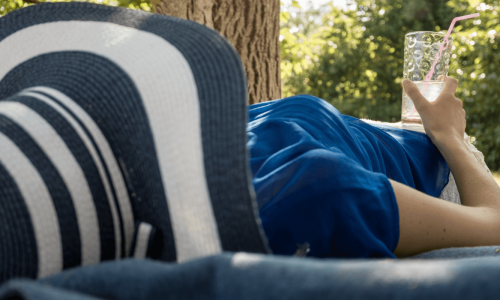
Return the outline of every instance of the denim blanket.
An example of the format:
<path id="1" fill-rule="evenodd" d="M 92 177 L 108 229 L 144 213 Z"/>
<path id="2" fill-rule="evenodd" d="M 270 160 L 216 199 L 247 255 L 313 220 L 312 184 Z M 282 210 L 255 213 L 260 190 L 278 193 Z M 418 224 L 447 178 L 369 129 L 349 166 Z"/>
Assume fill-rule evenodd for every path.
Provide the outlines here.
<path id="1" fill-rule="evenodd" d="M 456 257 L 468 257 L 467 253 L 481 257 L 452 260 L 418 260 L 414 259 L 396 260 L 391 259 L 361 260 L 347 260 L 303 258 L 238 253 L 234 254 L 227 253 L 180 264 L 143 260 L 126 260 L 73 269 L 40 281 L 18 280 L 11 281 L 0 288 L 0 299 L 50 299 L 54 300 L 71 299 L 77 300 L 96 299 L 219 299 L 223 300 L 272 299 L 288 300 L 295 299 L 469 299 L 496 299 L 500 293 L 498 281 L 500 277 L 500 259 L 496 256 L 498 247 L 483 247 L 470 249 L 462 249 Z"/>

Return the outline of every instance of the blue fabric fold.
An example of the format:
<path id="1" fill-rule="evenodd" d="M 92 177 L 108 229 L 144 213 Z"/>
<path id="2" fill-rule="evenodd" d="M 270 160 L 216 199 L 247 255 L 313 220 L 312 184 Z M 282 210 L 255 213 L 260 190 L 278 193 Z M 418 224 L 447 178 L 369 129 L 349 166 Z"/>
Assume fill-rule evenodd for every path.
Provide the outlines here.
<path id="1" fill-rule="evenodd" d="M 37 281 L 27 280 L 12 280 L 0 288 L 0 300 L 15 299 L 35 300 L 42 299 L 64 300 L 68 299 L 83 300 L 99 298 L 108 299 L 136 300 L 149 299 L 187 299 L 192 300 L 219 299 L 258 300 L 341 299 L 452 299 L 457 300 L 496 299 L 500 291 L 498 280 L 500 276 L 500 260 L 493 246 L 489 254 L 479 254 L 483 257 L 449 260 L 377 260 L 315 259 L 241 253 L 231 254 L 227 253 L 178 264 L 146 260 L 109 261 L 101 264 L 71 269 L 57 275 Z"/>
<path id="2" fill-rule="evenodd" d="M 399 216 L 397 203 L 389 178 L 414 188 L 431 196 L 438 197 L 448 181 L 449 169 L 441 154 L 425 134 L 403 130 L 382 125 L 374 126 L 352 117 L 343 115 L 330 104 L 316 97 L 302 95 L 249 106 L 248 145 L 251 155 L 250 162 L 262 223 L 271 247 L 276 254 L 292 255 L 300 244 L 309 243 L 311 257 L 392 257 L 399 239 Z"/>

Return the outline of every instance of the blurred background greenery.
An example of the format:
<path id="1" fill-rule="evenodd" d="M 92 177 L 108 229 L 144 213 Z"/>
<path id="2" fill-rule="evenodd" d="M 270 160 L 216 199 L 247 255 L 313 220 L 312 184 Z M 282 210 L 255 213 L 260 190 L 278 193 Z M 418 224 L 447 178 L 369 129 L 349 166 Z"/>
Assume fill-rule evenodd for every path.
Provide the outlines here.
<path id="1" fill-rule="evenodd" d="M 13 10 L 31 5 L 36 3 L 53 2 L 84 2 L 95 3 L 114 6 L 118 6 L 125 7 L 133 9 L 141 9 L 148 12 L 152 10 L 149 0 L 78 0 L 15 0 L 0 0 L 0 16 L 4 15 L 9 12 Z"/>
<path id="2" fill-rule="evenodd" d="M 480 18 L 458 22 L 453 33 L 454 41 L 450 70 L 450 75 L 460 80 L 457 96 L 463 100 L 467 115 L 467 133 L 475 138 L 477 148 L 483 152 L 488 166 L 493 170 L 500 171 L 500 65 L 499 36 L 500 30 L 498 0 L 492 0 L 345 0 L 342 6 L 334 5 L 335 1 L 321 6 L 300 6 L 296 0 L 283 0 L 281 4 L 280 29 L 282 90 L 285 97 L 303 93 L 319 97 L 331 103 L 344 114 L 388 122 L 400 121 L 402 91 L 401 84 L 403 69 L 404 35 L 411 31 L 447 31 L 453 17 L 479 12 Z M 91 2 L 151 11 L 149 0 L 86 0 Z M 35 0 L 0 0 L 0 16 L 31 3 Z M 52 2 L 67 2 L 72 0 L 52 0 Z M 39 0 L 39 2 L 51 2 L 50 0 Z"/>

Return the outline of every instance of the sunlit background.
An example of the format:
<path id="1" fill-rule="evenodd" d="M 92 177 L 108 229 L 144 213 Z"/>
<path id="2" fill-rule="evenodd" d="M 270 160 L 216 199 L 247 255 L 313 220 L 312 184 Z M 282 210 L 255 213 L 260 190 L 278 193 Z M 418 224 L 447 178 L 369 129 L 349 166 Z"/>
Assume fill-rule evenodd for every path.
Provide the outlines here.
<path id="1" fill-rule="evenodd" d="M 336 7 L 343 9 L 350 9 L 348 8 L 355 9 L 356 7 L 355 1 L 341 0 L 297 0 L 297 4 L 302 7 L 301 8 L 306 10 L 311 8 L 316 9 L 317 9 L 323 5 L 331 3 Z M 286 1 L 281 1 L 284 7 L 289 6 L 292 4 L 292 0 L 284 0 Z"/>
<path id="2" fill-rule="evenodd" d="M 400 121 L 404 48 L 404 34 L 413 31 L 446 31 L 454 17 L 479 12 L 480 18 L 458 22 L 452 34 L 454 41 L 449 74 L 460 81 L 457 96 L 464 101 L 468 122 L 467 133 L 475 138 L 476 146 L 484 153 L 487 164 L 493 170 L 500 169 L 500 87 L 499 69 L 500 63 L 500 53 L 498 43 L 500 31 L 498 1 L 454 0 L 425 0 L 317 1 L 291 1 L 282 1 L 281 28 L 280 34 L 282 57 L 282 86 L 284 97 L 304 93 L 317 96 L 331 103 L 343 113 L 359 117 L 391 122 Z"/>
<path id="3" fill-rule="evenodd" d="M 500 30 L 498 0 L 336 0 L 332 1 L 318 0 L 281 0 L 280 29 L 282 89 L 284 97 L 304 93 L 319 97 L 333 104 L 340 112 L 357 117 L 390 122 L 400 121 L 401 108 L 404 40 L 404 34 L 413 31 L 446 31 L 454 17 L 479 12 L 480 18 L 458 22 L 453 33 L 454 41 L 449 74 L 460 81 L 457 95 L 464 103 L 467 114 L 467 133 L 475 138 L 477 148 L 483 152 L 488 166 L 493 170 L 500 171 L 500 65 L 499 36 Z M 151 11 L 149 0 L 89 0 L 87 1 Z M 8 12 L 30 4 L 19 0 L 0 0 L 0 16 Z M 71 0 L 52 0 L 56 2 Z"/>

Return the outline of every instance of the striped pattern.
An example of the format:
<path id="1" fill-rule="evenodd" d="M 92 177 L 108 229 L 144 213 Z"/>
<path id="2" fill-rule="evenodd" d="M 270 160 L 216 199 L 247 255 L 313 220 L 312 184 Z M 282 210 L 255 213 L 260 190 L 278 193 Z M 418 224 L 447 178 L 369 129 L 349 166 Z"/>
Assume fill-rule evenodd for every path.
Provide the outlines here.
<path id="1" fill-rule="evenodd" d="M 3 70 L 9 71 L 9 65 L 15 66 L 40 54 L 61 51 L 86 51 L 96 53 L 118 64 L 134 81 L 139 91 L 147 112 L 154 138 L 164 185 L 166 189 L 168 205 L 173 219 L 173 229 L 179 262 L 197 257 L 220 253 L 221 247 L 209 198 L 203 165 L 203 155 L 201 144 L 200 119 L 196 85 L 188 64 L 180 52 L 166 41 L 154 35 L 118 25 L 99 22 L 79 22 L 74 21 L 42 24 L 21 30 L 5 39 L 6 44 L 24 44 L 24 51 L 12 53 L 0 48 L 0 56 L 7 56 L 7 63 Z M 163 60 L 135 60 L 136 53 L 150 53 L 152 57 L 163 57 Z M 152 78 L 163 77 L 165 81 L 151 84 L 150 78 L 142 75 L 148 73 Z M 123 46 L 132 51 L 122 52 Z M 103 32 L 99 37 L 94 32 Z M 203 221 L 192 223 L 192 219 Z M 170 101 L 163 101 L 163 96 Z M 167 69 L 172 71 L 164 74 Z"/>
<path id="2" fill-rule="evenodd" d="M 28 209 L 34 229 L 36 243 L 38 250 L 38 277 L 43 277 L 57 272 L 62 270 L 62 250 L 58 224 L 55 209 L 44 181 L 28 159 L 19 149 L 15 144 L 4 135 L 0 134 L 1 161 L 16 183 Z"/>
<path id="3" fill-rule="evenodd" d="M 45 277 L 66 268 L 130 256 L 140 258 L 149 257 L 181 262 L 226 251 L 268 252 L 259 222 L 248 176 L 245 143 L 246 92 L 243 73 L 236 54 L 228 43 L 210 29 L 185 21 L 85 3 L 40 4 L 14 12 L 0 20 L 0 137 L 0 282 L 16 276 Z"/>
<path id="4" fill-rule="evenodd" d="M 80 257 L 76 259 L 83 265 L 93 264 L 101 261 L 101 240 L 102 232 L 107 230 L 98 221 L 98 215 L 95 202 L 102 202 L 106 200 L 110 207 L 114 208 L 113 218 L 114 230 L 113 245 L 119 245 L 121 237 L 118 216 L 112 195 L 108 193 L 109 199 L 95 199 L 89 185 L 83 170 L 72 152 L 53 126 L 61 126 L 61 124 L 50 124 L 51 120 L 45 119 L 32 109 L 21 103 L 19 96 L 0 102 L 0 115 L 19 127 L 41 149 L 62 179 L 63 183 L 69 192 L 72 202 L 80 239 Z M 38 269 L 37 276 L 42 277 L 53 274 L 63 269 L 62 241 L 60 227 L 67 226 L 64 222 L 60 222 L 54 208 L 54 203 L 47 186 L 52 178 L 42 178 L 31 162 L 37 160 L 37 157 L 28 157 L 16 146 L 16 142 L 25 144 L 24 140 L 13 141 L 3 134 L 0 137 L 0 149 L 1 161 L 16 183 L 27 207 L 33 224 L 38 252 Z M 31 93 L 21 93 L 26 97 L 31 96 L 35 99 L 45 102 L 51 101 L 42 95 Z M 55 103 L 52 103 L 55 110 L 68 118 L 68 113 Z M 81 135 L 82 140 L 87 141 L 89 148 L 93 149 L 88 142 L 88 137 L 82 133 L 81 127 L 75 125 Z M 111 258 L 121 258 L 120 247 L 112 247 L 118 249 Z M 9 123 L 9 128 L 2 127 L 2 131 L 12 131 L 13 126 Z M 98 157 L 94 156 L 96 165 L 103 166 Z"/>
<path id="5" fill-rule="evenodd" d="M 97 263 L 100 259 L 100 246 L 99 233 L 96 210 L 89 187 L 82 170 L 71 153 L 64 142 L 50 125 L 50 124 L 29 108 L 19 103 L 4 101 L 0 103 L 0 113 L 20 125 L 34 140 L 48 156 L 63 179 L 70 193 L 75 209 L 81 237 L 82 249 L 82 265 Z"/>
<path id="6" fill-rule="evenodd" d="M 121 66 L 133 79 L 141 93 L 155 138 L 157 151 L 160 155 L 159 162 L 164 184 L 166 188 L 169 208 L 172 212 L 174 234 L 179 261 L 183 261 L 196 257 L 218 253 L 221 251 L 214 219 L 208 196 L 203 167 L 203 155 L 200 143 L 201 139 L 198 101 L 196 93 L 196 87 L 189 67 L 179 52 L 165 41 L 152 34 L 138 34 L 137 30 L 112 24 L 85 22 L 59 22 L 33 26 L 17 32 L 6 39 L 6 44 L 18 44 L 24 41 L 26 51 L 8 54 L 8 63 L 4 70 L 8 71 L 9 64 L 14 66 L 41 54 L 60 51 L 91 51 L 106 57 Z M 166 59 L 163 64 L 153 61 L 148 64 L 143 61 L 135 60 L 133 56 L 138 52 L 148 52 L 148 47 L 153 47 L 157 52 L 156 57 L 163 55 Z M 173 69 L 172 78 L 167 78 L 166 82 L 152 87 L 142 70 L 148 70 L 152 77 L 159 77 L 165 69 Z M 110 35 L 120 37 L 118 41 L 97 40 L 93 32 L 110 32 Z M 141 47 L 127 55 L 112 46 L 127 43 L 127 48 Z M 96 226 L 88 226 L 88 231 L 82 236 L 95 239 Z M 59 39 L 70 32 L 72 38 Z M 169 102 L 162 101 L 161 97 L 170 98 Z M 190 222 L 190 219 L 203 220 L 202 222 Z M 87 263 L 84 251 L 82 263 Z M 76 203 L 89 203 L 86 199 Z M 96 262 L 95 256 L 90 262 Z M 87 249 L 84 242 L 83 249 Z M 48 92 L 54 94 L 53 90 Z"/>
<path id="7" fill-rule="evenodd" d="M 152 231 L 152 227 L 150 224 L 144 223 L 140 223 L 139 228 L 138 226 L 136 241 L 135 246 L 133 252 L 133 257 L 136 258 L 144 258 L 146 257 L 150 239 Z"/>
<path id="8" fill-rule="evenodd" d="M 92 141 L 96 143 L 98 149 L 103 155 L 104 161 L 110 172 L 113 183 L 117 191 L 120 206 L 120 212 L 124 220 L 125 237 L 126 241 L 125 247 L 129 248 L 133 232 L 133 216 L 125 185 L 124 180 L 119 170 L 118 164 L 112 153 L 109 145 L 98 127 L 88 114 L 69 98 L 56 90 L 48 88 L 32 88 L 24 91 L 19 94 L 21 96 L 29 96 L 41 101 L 49 105 L 66 119 L 76 131 L 84 143 L 92 157 L 99 171 L 100 177 L 105 187 L 109 204 L 113 214 L 113 221 L 116 243 L 121 245 L 121 235 L 118 214 L 110 184 L 106 175 L 105 168 L 99 157 L 97 150 Z M 43 92 L 57 99 L 75 115 L 80 116 L 80 120 L 88 130 L 92 138 L 87 135 L 85 131 L 75 118 L 53 99 L 43 95 L 31 91 L 36 91 Z M 116 252 L 115 257 L 121 257 L 121 247 L 116 247 Z"/>

